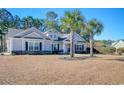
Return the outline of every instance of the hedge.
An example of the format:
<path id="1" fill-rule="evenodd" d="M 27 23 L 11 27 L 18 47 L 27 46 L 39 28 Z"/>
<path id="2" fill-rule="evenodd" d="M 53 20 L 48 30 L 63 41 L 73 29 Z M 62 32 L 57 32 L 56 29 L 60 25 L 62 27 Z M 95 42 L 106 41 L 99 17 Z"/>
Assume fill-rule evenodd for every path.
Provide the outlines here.
<path id="1" fill-rule="evenodd" d="M 114 54 L 116 52 L 116 48 L 112 47 L 102 47 L 98 49 L 99 52 L 103 54 Z"/>

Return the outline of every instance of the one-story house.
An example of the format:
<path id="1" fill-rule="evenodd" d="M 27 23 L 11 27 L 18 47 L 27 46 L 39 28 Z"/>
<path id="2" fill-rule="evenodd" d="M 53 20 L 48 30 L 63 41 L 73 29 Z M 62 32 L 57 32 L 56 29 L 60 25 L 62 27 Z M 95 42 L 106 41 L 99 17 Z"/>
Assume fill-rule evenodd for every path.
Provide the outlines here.
<path id="1" fill-rule="evenodd" d="M 111 47 L 115 47 L 116 49 L 120 48 L 124 48 L 124 40 L 117 40 L 119 41 L 114 41 L 116 42 L 112 43 Z"/>
<path id="2" fill-rule="evenodd" d="M 70 51 L 70 34 L 63 34 L 58 31 L 54 29 L 51 29 L 47 31 L 43 32 L 39 30 L 34 27 L 24 30 L 9 28 L 8 33 L 6 36 L 7 52 L 11 54 L 39 54 L 52 53 L 50 54 L 55 53 L 69 53 Z M 75 53 L 82 53 L 86 52 L 86 42 L 79 34 L 75 33 L 74 36 L 74 41 L 75 49 L 74 47 Z"/>

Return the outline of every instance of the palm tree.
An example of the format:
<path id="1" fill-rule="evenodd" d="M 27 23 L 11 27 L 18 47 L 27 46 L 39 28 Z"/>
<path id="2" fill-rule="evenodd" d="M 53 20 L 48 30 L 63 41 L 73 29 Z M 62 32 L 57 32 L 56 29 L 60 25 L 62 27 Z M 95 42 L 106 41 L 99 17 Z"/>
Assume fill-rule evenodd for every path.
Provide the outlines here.
<path id="1" fill-rule="evenodd" d="M 80 11 L 79 10 L 75 10 L 73 11 L 69 11 L 65 12 L 64 18 L 63 16 L 61 19 L 61 28 L 67 31 L 68 30 L 69 30 L 71 34 L 70 43 L 70 56 L 71 58 L 74 57 L 74 32 L 78 31 L 81 27 L 82 29 L 82 27 L 84 23 L 84 16 L 82 16 Z"/>
<path id="2" fill-rule="evenodd" d="M 93 40 L 94 35 L 100 35 L 102 33 L 103 29 L 103 24 L 96 19 L 93 19 L 91 20 L 87 23 L 86 23 L 84 27 L 84 31 L 87 33 L 89 33 L 90 37 L 90 56 L 93 56 L 93 46 L 94 38 Z"/>

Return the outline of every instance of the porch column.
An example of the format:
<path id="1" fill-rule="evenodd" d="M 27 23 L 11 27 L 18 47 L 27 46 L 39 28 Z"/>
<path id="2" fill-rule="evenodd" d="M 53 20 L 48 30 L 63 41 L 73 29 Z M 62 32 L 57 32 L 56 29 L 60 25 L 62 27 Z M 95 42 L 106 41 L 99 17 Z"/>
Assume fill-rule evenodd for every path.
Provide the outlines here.
<path id="1" fill-rule="evenodd" d="M 87 47 L 85 43 L 83 43 L 84 47 L 84 51 L 87 51 Z"/>
<path id="2" fill-rule="evenodd" d="M 42 51 L 45 51 L 45 41 L 43 39 L 42 46 Z"/>
<path id="3" fill-rule="evenodd" d="M 26 40 L 25 42 L 23 38 L 20 40 L 22 40 L 21 44 L 22 42 L 21 50 L 24 51 L 25 51 L 25 44 Z"/>
<path id="4" fill-rule="evenodd" d="M 10 54 L 12 54 L 13 48 L 13 40 L 14 39 L 10 38 L 10 42 L 9 49 Z"/>
<path id="5" fill-rule="evenodd" d="M 63 53 L 66 53 L 66 45 L 67 44 L 63 43 Z"/>

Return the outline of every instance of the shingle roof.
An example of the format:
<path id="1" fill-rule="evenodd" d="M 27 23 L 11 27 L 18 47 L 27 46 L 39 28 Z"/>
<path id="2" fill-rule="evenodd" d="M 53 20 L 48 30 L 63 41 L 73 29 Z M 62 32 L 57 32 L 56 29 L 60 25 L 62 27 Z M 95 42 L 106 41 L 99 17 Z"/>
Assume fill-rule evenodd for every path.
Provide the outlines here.
<path id="1" fill-rule="evenodd" d="M 29 28 L 25 30 L 22 32 L 15 34 L 14 37 L 22 37 L 34 31 L 36 32 L 38 30 L 36 28 L 32 27 L 33 28 Z"/>
<path id="2" fill-rule="evenodd" d="M 70 38 L 70 34 L 62 34 L 64 35 L 60 37 L 62 41 L 63 40 L 64 42 L 64 40 L 69 41 L 70 41 L 71 37 Z M 76 40 L 75 36 L 76 37 L 77 35 L 80 39 L 80 41 L 85 41 L 80 35 L 75 32 L 74 35 L 74 39 Z"/>
<path id="3" fill-rule="evenodd" d="M 111 47 L 116 47 L 118 44 L 123 43 L 124 43 L 124 42 L 123 38 L 122 40 L 118 40 L 113 43 L 112 43 Z"/>
<path id="4" fill-rule="evenodd" d="M 17 34 L 24 31 L 25 30 L 11 28 L 8 28 L 7 38 L 12 37 L 16 34 Z"/>
<path id="5" fill-rule="evenodd" d="M 53 28 L 51 29 L 50 29 L 44 32 L 44 33 L 53 32 L 54 31 L 55 32 L 59 32 L 55 29 Z"/>
<path id="6" fill-rule="evenodd" d="M 15 38 L 19 37 L 18 38 L 24 37 L 29 34 L 33 32 L 36 32 L 37 33 L 46 39 L 51 39 L 47 36 L 42 32 L 34 27 L 33 27 L 25 30 L 20 30 L 9 28 L 9 30 L 7 36 L 8 37 L 17 37 Z M 70 34 L 62 34 L 58 39 L 57 41 L 70 41 Z M 74 39 L 76 40 L 75 36 L 79 38 L 79 41 L 83 42 L 82 41 L 84 42 L 85 40 L 79 35 L 80 34 L 74 33 Z M 58 30 L 52 29 L 49 30 L 45 32 L 48 32 L 51 31 L 55 31 L 55 32 Z"/>
<path id="7" fill-rule="evenodd" d="M 44 32 L 44 34 L 51 32 L 54 33 L 59 32 L 57 33 L 62 34 L 57 38 L 59 39 L 54 41 L 58 41 L 66 41 L 64 40 L 69 41 L 70 41 L 70 34 L 63 34 L 58 31 L 57 30 L 53 28 L 54 29 L 50 29 Z M 82 41 L 85 42 L 84 38 L 83 38 L 78 34 L 75 32 L 74 34 L 74 38 L 76 36 L 80 39 L 81 43 Z M 76 38 L 75 39 L 76 41 Z"/>

